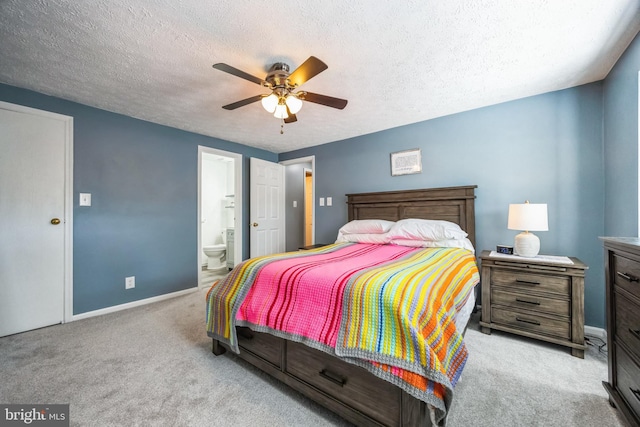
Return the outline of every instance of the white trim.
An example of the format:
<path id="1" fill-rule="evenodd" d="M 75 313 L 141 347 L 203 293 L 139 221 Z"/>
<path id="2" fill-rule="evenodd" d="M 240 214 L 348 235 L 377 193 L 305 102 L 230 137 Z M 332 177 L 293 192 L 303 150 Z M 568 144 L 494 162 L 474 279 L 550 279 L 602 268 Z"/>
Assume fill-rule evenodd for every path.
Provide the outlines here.
<path id="1" fill-rule="evenodd" d="M 79 314 L 73 316 L 73 321 L 82 320 L 88 318 L 99 316 L 124 310 L 166 300 L 172 298 L 181 296 L 195 292 L 199 290 L 198 286 L 188 289 L 174 292 L 131 302 L 105 308 Z"/>
<path id="2" fill-rule="evenodd" d="M 312 244 L 315 244 L 316 240 L 316 205 L 315 201 L 316 197 L 316 176 L 315 159 L 315 155 L 299 158 L 287 160 L 278 162 L 284 166 L 302 163 L 311 163 L 312 179 L 312 192 L 313 196 L 312 207 L 312 221 L 313 225 L 312 230 Z"/>
<path id="3" fill-rule="evenodd" d="M 73 183 L 73 117 L 38 109 L 27 107 L 20 105 L 0 101 L 0 109 L 39 116 L 61 121 L 63 122 L 65 130 L 65 169 L 64 174 L 65 178 L 64 201 L 64 246 L 63 311 L 63 324 L 73 320 L 73 196 L 74 192 Z"/>
<path id="4" fill-rule="evenodd" d="M 234 189 L 235 193 L 234 226 L 234 264 L 236 265 L 242 261 L 243 247 L 242 209 L 243 205 L 243 155 L 236 153 L 199 145 L 198 147 L 197 186 L 198 197 L 197 206 L 197 248 L 198 254 L 197 259 L 198 267 L 198 287 L 201 281 L 203 258 L 201 249 L 202 245 L 201 238 L 201 193 L 202 157 L 203 153 L 214 154 L 234 159 Z"/>
<path id="5" fill-rule="evenodd" d="M 601 328 L 585 325 L 584 327 L 584 331 L 585 335 L 587 335 L 597 337 L 602 339 L 606 342 L 607 338 L 607 335 L 606 330 Z"/>

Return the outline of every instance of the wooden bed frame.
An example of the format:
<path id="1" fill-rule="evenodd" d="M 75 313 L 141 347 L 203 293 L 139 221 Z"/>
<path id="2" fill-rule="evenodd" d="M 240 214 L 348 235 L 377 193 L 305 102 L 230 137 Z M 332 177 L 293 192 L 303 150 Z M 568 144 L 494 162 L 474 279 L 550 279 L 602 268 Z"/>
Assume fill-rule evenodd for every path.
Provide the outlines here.
<path id="1" fill-rule="evenodd" d="M 396 386 L 375 376 L 363 368 L 345 362 L 328 354 L 297 343 L 265 333 L 256 332 L 244 327 L 238 327 L 239 357 L 281 381 L 354 424 L 364 426 L 428 427 L 432 425 L 426 403 L 415 398 Z M 351 194 L 347 194 L 348 219 L 383 219 L 395 221 L 406 218 L 416 218 L 446 220 L 459 224 L 469 235 L 468 237 L 475 246 L 475 218 L 474 207 L 476 186 L 457 187 Z M 212 352 L 217 356 L 226 352 L 225 345 L 214 339 Z"/>

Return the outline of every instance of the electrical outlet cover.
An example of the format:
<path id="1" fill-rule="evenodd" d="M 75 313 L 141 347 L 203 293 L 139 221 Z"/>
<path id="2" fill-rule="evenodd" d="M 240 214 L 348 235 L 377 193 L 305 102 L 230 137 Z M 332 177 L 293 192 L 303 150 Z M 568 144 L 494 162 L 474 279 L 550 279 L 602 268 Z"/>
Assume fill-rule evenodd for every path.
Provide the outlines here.
<path id="1" fill-rule="evenodd" d="M 135 288 L 135 276 L 130 276 L 125 279 L 125 289 L 130 289 Z"/>

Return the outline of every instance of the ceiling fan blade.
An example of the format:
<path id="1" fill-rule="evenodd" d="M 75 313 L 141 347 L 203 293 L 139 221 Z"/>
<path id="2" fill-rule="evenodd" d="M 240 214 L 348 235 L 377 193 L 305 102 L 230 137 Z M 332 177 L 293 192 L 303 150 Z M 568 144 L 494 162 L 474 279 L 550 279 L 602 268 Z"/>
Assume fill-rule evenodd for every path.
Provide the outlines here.
<path id="1" fill-rule="evenodd" d="M 291 112 L 288 105 L 284 104 L 286 105 L 286 109 L 288 116 L 288 117 L 284 119 L 284 123 L 292 123 L 297 121 L 297 118 L 295 114 L 291 113 Z"/>
<path id="2" fill-rule="evenodd" d="M 288 80 L 292 86 L 299 86 L 315 76 L 328 68 L 326 64 L 314 56 L 310 56 L 307 60 L 289 75 Z"/>
<path id="3" fill-rule="evenodd" d="M 249 74 L 243 71 L 229 65 L 222 63 L 217 63 L 213 65 L 213 68 L 223 71 L 236 76 L 257 84 L 262 86 L 263 80 L 259 78 Z"/>
<path id="4" fill-rule="evenodd" d="M 344 109 L 348 102 L 347 100 L 309 92 L 305 92 L 303 99 L 310 102 L 319 104 L 339 109 Z"/>
<path id="5" fill-rule="evenodd" d="M 228 110 L 233 110 L 240 107 L 256 102 L 262 99 L 264 95 L 258 95 L 242 100 L 223 106 L 222 108 Z"/>

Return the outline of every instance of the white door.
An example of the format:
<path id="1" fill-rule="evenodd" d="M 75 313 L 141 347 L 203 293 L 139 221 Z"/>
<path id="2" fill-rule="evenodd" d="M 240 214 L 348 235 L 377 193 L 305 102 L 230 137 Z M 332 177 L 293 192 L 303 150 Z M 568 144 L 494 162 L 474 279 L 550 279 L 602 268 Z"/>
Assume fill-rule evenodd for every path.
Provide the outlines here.
<path id="1" fill-rule="evenodd" d="M 253 257 L 283 252 L 285 251 L 284 186 L 285 169 L 282 165 L 254 158 L 250 158 L 250 256 Z"/>
<path id="2" fill-rule="evenodd" d="M 71 118 L 44 112 L 34 114 L 33 110 L 9 104 L 1 103 L 0 113 L 0 336 L 3 336 L 63 322 L 65 311 L 65 259 L 66 253 L 65 238 L 67 234 L 65 211 L 67 147 L 71 137 Z"/>

